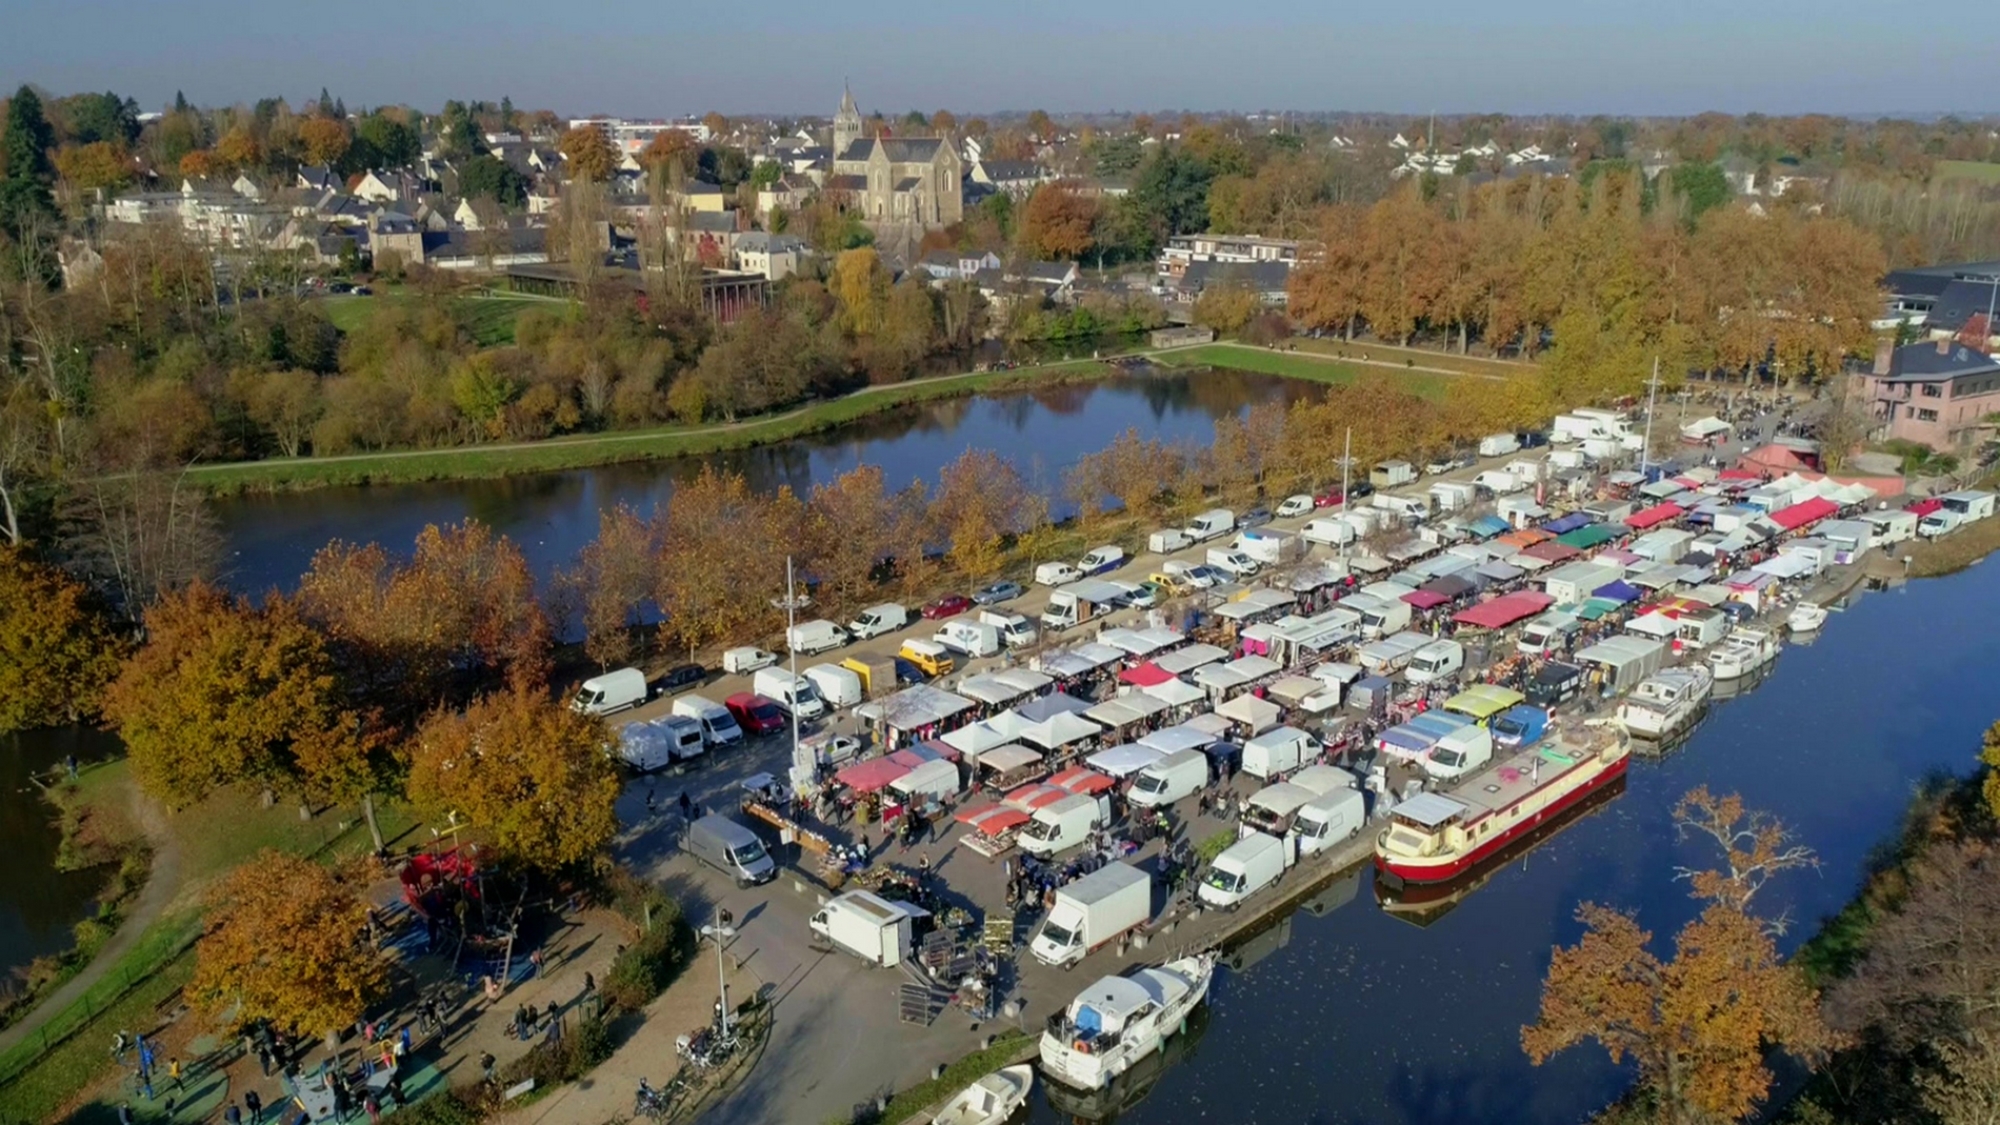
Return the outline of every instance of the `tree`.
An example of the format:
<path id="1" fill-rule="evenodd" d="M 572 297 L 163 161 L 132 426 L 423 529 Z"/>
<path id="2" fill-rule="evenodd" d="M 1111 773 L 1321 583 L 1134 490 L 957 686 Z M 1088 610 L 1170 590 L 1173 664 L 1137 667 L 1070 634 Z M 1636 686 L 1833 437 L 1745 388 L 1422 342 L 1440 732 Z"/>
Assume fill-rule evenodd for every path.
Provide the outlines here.
<path id="1" fill-rule="evenodd" d="M 1680 203 L 1684 219 L 1690 226 L 1704 214 L 1728 202 L 1735 194 L 1721 167 L 1713 162 L 1678 164 L 1668 173 L 1673 192 Z"/>
<path id="2" fill-rule="evenodd" d="M 528 187 L 525 177 L 504 161 L 490 154 L 481 154 L 466 161 L 459 171 L 460 189 L 466 198 L 486 197 L 510 208 L 520 207 L 525 201 Z"/>
<path id="3" fill-rule="evenodd" d="M 871 335 L 881 328 L 888 303 L 891 277 L 875 249 L 865 247 L 841 252 L 836 260 L 829 288 L 841 304 L 844 326 L 857 337 Z"/>
<path id="4" fill-rule="evenodd" d="M 240 781 L 294 785 L 311 797 L 357 795 L 367 788 L 367 747 L 361 740 L 362 718 L 349 710 L 331 657 L 321 634 L 280 597 L 259 608 L 198 582 L 147 609 L 144 620 L 149 641 L 129 658 L 107 693 L 104 710 L 128 748 L 135 776 L 146 790 L 178 809 L 199 800 L 216 788 Z"/>
<path id="5" fill-rule="evenodd" d="M 614 805 L 621 788 L 617 765 L 605 748 L 612 738 L 600 719 L 580 713 L 538 691 L 514 688 L 480 697 L 462 712 L 438 710 L 420 726 L 410 741 L 408 790 L 412 801 L 429 816 L 467 826 L 475 835 L 489 839 L 502 855 L 543 871 L 570 868 L 598 857 L 619 828 Z"/>
<path id="6" fill-rule="evenodd" d="M 655 569 L 655 601 L 667 619 L 667 629 L 690 649 L 719 640 L 749 635 L 777 621 L 770 599 L 783 591 L 785 559 L 768 545 L 794 542 L 799 522 L 798 502 L 786 488 L 770 499 L 754 493 L 743 476 L 705 466 L 695 478 L 678 483 L 668 503 L 658 537 L 661 547 Z"/>
<path id="7" fill-rule="evenodd" d="M 56 568 L 34 561 L 12 546 L 0 546 L 0 733 L 76 721 L 97 711 L 104 689 L 118 671 L 122 646 L 86 588 Z"/>
<path id="8" fill-rule="evenodd" d="M 216 143 L 214 150 L 216 158 L 225 169 L 240 172 L 255 169 L 264 162 L 264 150 L 261 142 L 247 127 L 239 125 L 221 136 Z"/>
<path id="9" fill-rule="evenodd" d="M 1204 230 L 1208 224 L 1208 192 L 1213 173 L 1205 162 L 1177 146 L 1164 146 L 1143 166 L 1129 196 L 1156 238 Z"/>
<path id="10" fill-rule="evenodd" d="M 657 133 L 640 155 L 640 160 L 651 172 L 655 181 L 653 185 L 657 199 L 659 192 L 677 187 L 680 180 L 693 173 L 698 148 L 691 133 L 680 128 L 666 128 Z"/>
<path id="11" fill-rule="evenodd" d="M 481 149 L 481 139 L 476 121 L 464 103 L 454 100 L 446 100 L 437 122 L 437 135 L 440 151 L 448 156 L 462 158 L 477 154 Z"/>
<path id="12" fill-rule="evenodd" d="M 303 159 L 307 164 L 331 167 L 339 164 L 348 151 L 353 142 L 344 121 L 325 116 L 315 116 L 299 123 L 298 132 Z"/>
<path id="13" fill-rule="evenodd" d="M 1195 321 L 1220 333 L 1233 333 L 1244 327 L 1263 307 L 1259 294 L 1245 285 L 1224 283 L 1205 288 L 1196 302 L 1192 314 Z"/>
<path id="14" fill-rule="evenodd" d="M 130 181 L 132 172 L 130 161 L 121 150 L 109 142 L 99 141 L 86 144 L 67 146 L 57 152 L 54 162 L 64 181 L 77 191 L 88 194 L 101 190 L 114 191 Z"/>
<path id="15" fill-rule="evenodd" d="M 213 574 L 221 549 L 221 538 L 201 490 L 179 472 L 165 472 L 115 463 L 104 463 L 72 478 L 59 504 L 64 549 L 108 595 L 119 611 L 134 617 L 161 595 Z"/>
<path id="16" fill-rule="evenodd" d="M 1080 258 L 1092 243 L 1093 228 L 1098 210 L 1096 200 L 1079 194 L 1070 184 L 1059 182 L 1039 186 L 1029 199 L 1022 218 L 1019 234 L 1023 249 L 1039 259 L 1067 261 Z"/>
<path id="17" fill-rule="evenodd" d="M 582 610 L 586 653 L 604 669 L 629 663 L 638 652 L 633 632 L 641 623 L 641 609 L 653 594 L 653 561 L 657 548 L 652 527 L 629 506 L 624 504 L 600 513 L 600 532 L 579 554 L 576 567 L 560 576 L 559 582 L 579 601 Z"/>
<path id="18" fill-rule="evenodd" d="M 401 167 L 413 163 L 422 153 L 421 137 L 409 123 L 382 110 L 378 110 L 358 120 L 354 129 L 354 141 L 347 154 L 348 166 L 356 169 Z"/>
<path id="19" fill-rule="evenodd" d="M 121 98 L 112 91 L 100 94 L 90 93 L 79 94 L 62 100 L 59 107 L 65 123 L 65 136 L 70 143 L 81 146 L 102 142 L 123 150 L 138 140 L 141 132 L 137 103 L 129 98 Z"/>
<path id="20" fill-rule="evenodd" d="M 1772 877 L 1784 871 L 1803 867 L 1818 868 L 1818 859 L 1811 848 L 1794 842 L 1791 832 L 1777 817 L 1760 810 L 1746 810 L 1740 795 L 1714 796 L 1704 784 L 1684 794 L 1674 807 L 1673 815 L 1679 837 L 1704 836 L 1719 848 L 1724 858 L 1723 870 L 1676 868 L 1676 878 L 1688 880 L 1694 897 L 1747 910 L 1752 899 Z"/>
<path id="21" fill-rule="evenodd" d="M 595 183 L 608 181 L 618 164 L 618 157 L 609 139 L 601 128 L 587 124 L 569 129 L 559 138 L 559 148 L 565 160 L 568 178 Z"/>
<path id="22" fill-rule="evenodd" d="M 1012 463 L 990 450 L 969 449 L 941 470 L 939 489 L 929 508 L 934 533 L 949 540 L 951 560 L 968 579 L 981 579 L 998 572 L 1004 538 L 1025 531 L 1029 490 Z"/>
<path id="23" fill-rule="evenodd" d="M 51 188 L 55 176 L 48 152 L 53 146 L 53 135 L 38 95 L 24 83 L 7 103 L 4 135 L 0 135 L 0 229 L 18 242 L 34 223 L 55 216 Z"/>
<path id="24" fill-rule="evenodd" d="M 369 907 L 363 896 L 362 877 L 332 870 L 312 860 L 268 850 L 229 874 L 210 892 L 207 925 L 196 946 L 196 967 L 188 991 L 207 1012 L 239 1022 L 266 1020 L 292 1034 L 326 1034 L 348 1028 L 387 992 L 390 979 L 388 961 L 369 938 Z"/>

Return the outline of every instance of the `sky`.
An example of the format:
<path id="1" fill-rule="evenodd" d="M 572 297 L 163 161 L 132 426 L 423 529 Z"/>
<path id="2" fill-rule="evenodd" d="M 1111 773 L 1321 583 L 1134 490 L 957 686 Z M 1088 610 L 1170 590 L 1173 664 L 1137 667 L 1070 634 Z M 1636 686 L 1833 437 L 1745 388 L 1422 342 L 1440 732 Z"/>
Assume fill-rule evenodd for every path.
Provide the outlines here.
<path id="1" fill-rule="evenodd" d="M 1328 3 L 1324 0 L 1148 0 L 1144 4 L 1035 0 L 967 4 L 959 0 L 759 0 L 705 4 L 671 0 L 484 0 L 464 5 L 356 0 L 306 4 L 261 0 L 4 0 L 0 22 L 0 85 L 30 82 L 57 93 L 110 89 L 158 109 L 182 90 L 193 103 L 216 106 L 276 95 L 298 103 L 329 87 L 350 107 L 401 102 L 432 111 L 448 98 L 499 100 L 576 115 L 831 114 L 845 78 L 865 112 L 950 109 L 957 113 L 1260 110 L 1680 115 L 1704 111 L 1845 114 L 1979 112 L 2000 109 L 1991 67 L 2000 54 L 2000 28 L 1983 2 L 1942 0 L 1915 8 L 1866 0 L 1673 0 L 1429 0 L 1423 3 Z"/>

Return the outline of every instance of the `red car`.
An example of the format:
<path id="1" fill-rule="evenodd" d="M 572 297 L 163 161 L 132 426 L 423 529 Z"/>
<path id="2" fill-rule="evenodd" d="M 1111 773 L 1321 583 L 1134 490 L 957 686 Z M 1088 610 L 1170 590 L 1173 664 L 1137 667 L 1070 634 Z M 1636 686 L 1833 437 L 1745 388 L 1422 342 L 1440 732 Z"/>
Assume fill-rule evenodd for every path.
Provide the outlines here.
<path id="1" fill-rule="evenodd" d="M 741 727 L 752 736 L 758 736 L 779 733 L 785 729 L 786 721 L 785 713 L 770 699 L 760 694 L 744 692 L 731 695 L 725 700 L 725 707 Z"/>
<path id="2" fill-rule="evenodd" d="M 968 612 L 974 608 L 974 602 L 968 597 L 961 594 L 953 594 L 941 597 L 924 606 L 921 611 L 922 618 L 934 620 L 952 617 Z"/>

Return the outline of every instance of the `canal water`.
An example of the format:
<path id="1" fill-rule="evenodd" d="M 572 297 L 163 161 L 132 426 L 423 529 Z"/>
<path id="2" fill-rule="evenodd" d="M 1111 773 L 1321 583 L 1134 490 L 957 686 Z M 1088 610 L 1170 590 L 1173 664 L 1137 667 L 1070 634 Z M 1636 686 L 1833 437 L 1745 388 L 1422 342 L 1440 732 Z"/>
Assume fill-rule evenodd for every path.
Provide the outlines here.
<path id="1" fill-rule="evenodd" d="M 2000 700 L 1989 687 L 2000 656 L 1993 606 L 2000 605 L 2000 563 L 1990 561 L 1958 575 L 1861 597 L 1809 646 L 1788 645 L 1770 676 L 1749 692 L 1719 703 L 1686 744 L 1664 760 L 1635 759 L 1625 790 L 1500 869 L 1457 902 L 1434 905 L 1423 926 L 1380 908 L 1370 872 L 1332 889 L 1236 952 L 1246 969 L 1222 973 L 1195 1041 L 1119 1097 L 1087 1103 L 1036 1093 L 1032 1121 L 1102 1120 L 1121 1097 L 1135 1103 L 1116 1116 L 1125 1125 L 1353 1123 L 1412 1125 L 1454 1121 L 1529 1125 L 1581 1121 L 1627 1087 L 1630 1077 L 1594 1046 L 1575 1048 L 1536 1069 L 1519 1050 L 1519 1028 L 1533 1020 L 1552 945 L 1577 940 L 1576 904 L 1586 899 L 1635 910 L 1662 952 L 1698 907 L 1672 872 L 1712 862 L 1713 847 L 1677 839 L 1669 810 L 1681 794 L 1701 783 L 1777 814 L 1820 854 L 1821 869 L 1787 873 L 1761 891 L 1758 909 L 1791 917 L 1788 952 L 1856 890 L 1869 852 L 1895 830 L 1916 784 L 1933 771 L 1968 771 L 1975 763 L 1982 730 L 2000 717 Z"/>
<path id="2" fill-rule="evenodd" d="M 55 812 L 31 780 L 59 769 L 71 753 L 83 763 L 107 756 L 113 741 L 107 736 L 76 728 L 57 728 L 0 736 L 0 854 L 8 857 L 0 866 L 0 978 L 38 957 L 70 948 L 72 925 L 93 913 L 93 901 L 104 881 L 106 871 L 58 872 L 55 865 L 59 835 L 54 824 Z M 12 988 L 12 981 L 5 981 L 0 989 Z"/>
<path id="3" fill-rule="evenodd" d="M 1191 373 L 1146 369 L 1084 383 L 915 404 L 789 443 L 667 461 L 644 462 L 502 479 L 334 489 L 238 497 L 217 503 L 228 550 L 226 581 L 251 593 L 294 586 L 318 548 L 333 539 L 379 543 L 405 553 L 425 525 L 477 518 L 517 541 L 539 576 L 568 565 L 598 531 L 598 513 L 624 502 L 647 514 L 666 501 L 676 484 L 709 464 L 739 472 L 757 489 L 770 491 L 786 484 L 803 497 L 813 485 L 864 464 L 880 465 L 892 490 L 920 480 L 934 488 L 941 469 L 970 448 L 992 449 L 1011 458 L 1028 483 L 1056 497 L 1064 472 L 1080 455 L 1102 448 L 1128 427 L 1166 441 L 1211 441 L 1215 418 L 1241 413 L 1256 403 L 1318 395 L 1321 386 L 1281 377 L 1230 371 Z M 1068 515 L 1066 500 L 1057 502 L 1058 515 Z"/>

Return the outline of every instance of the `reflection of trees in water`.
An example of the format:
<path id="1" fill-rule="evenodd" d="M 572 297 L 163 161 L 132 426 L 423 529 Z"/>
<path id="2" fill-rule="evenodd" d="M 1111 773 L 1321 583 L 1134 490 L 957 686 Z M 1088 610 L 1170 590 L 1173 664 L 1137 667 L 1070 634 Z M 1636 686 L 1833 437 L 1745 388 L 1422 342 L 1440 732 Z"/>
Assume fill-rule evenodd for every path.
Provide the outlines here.
<path id="1" fill-rule="evenodd" d="M 80 727 L 58 727 L 0 735 L 0 847 L 10 861 L 0 868 L 0 975 L 41 955 L 67 949 L 73 944 L 69 927 L 88 914 L 91 900 L 102 886 L 105 870 L 60 872 L 54 867 L 59 836 L 39 791 L 28 783 L 31 774 L 60 768 L 65 756 L 74 753 L 81 763 L 115 756 L 121 749 L 116 737 L 108 733 Z"/>

